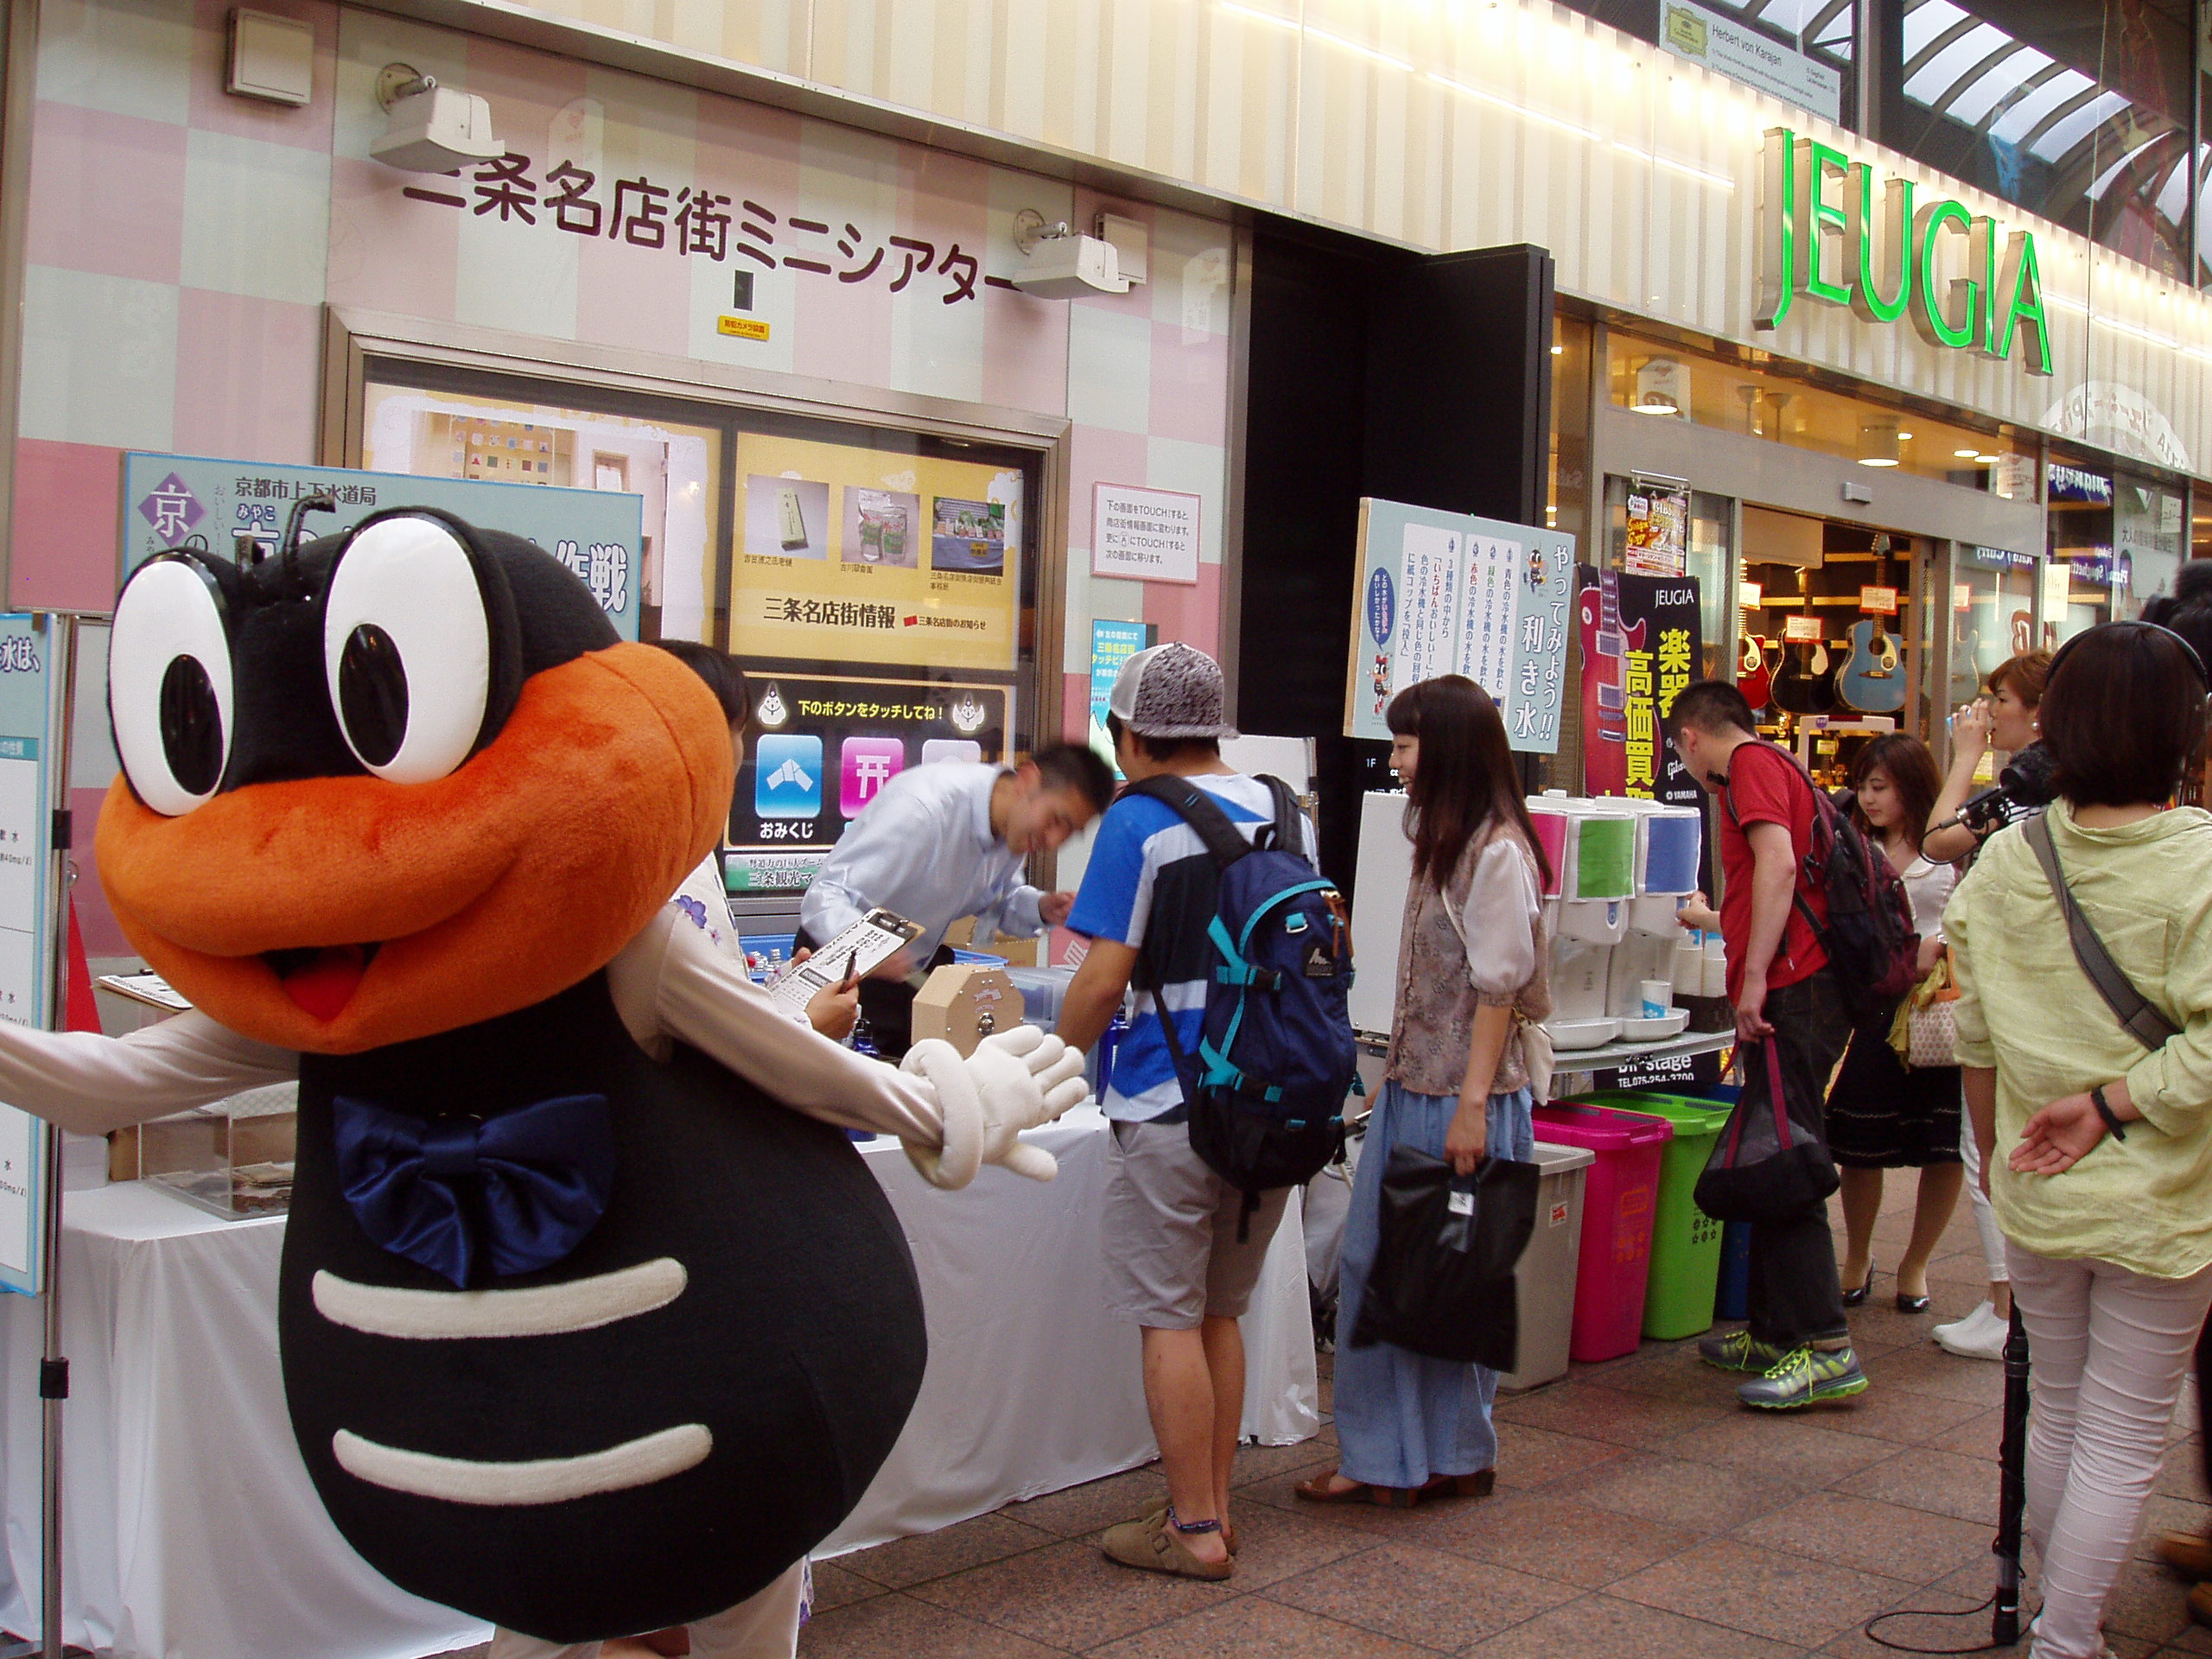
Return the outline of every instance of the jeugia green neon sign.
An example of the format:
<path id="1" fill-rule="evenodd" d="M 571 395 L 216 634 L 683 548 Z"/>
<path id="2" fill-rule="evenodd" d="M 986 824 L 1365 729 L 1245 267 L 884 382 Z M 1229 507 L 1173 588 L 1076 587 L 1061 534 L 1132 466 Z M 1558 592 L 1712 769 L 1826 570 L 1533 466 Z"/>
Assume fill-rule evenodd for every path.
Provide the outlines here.
<path id="1" fill-rule="evenodd" d="M 2027 372 L 2045 377 L 2053 373 L 2043 290 L 2032 233 L 2014 229 L 2000 238 L 1995 221 L 1950 199 L 1916 205 L 1914 181 L 1890 176 L 1877 200 L 1874 168 L 1826 144 L 1778 127 L 1767 131 L 1762 156 L 1758 212 L 1758 285 L 1752 324 L 1763 331 L 1778 327 L 1797 297 L 1850 309 L 1866 321 L 1888 324 L 1907 316 L 1928 344 L 2008 360 L 2016 339 L 2024 340 Z M 1944 276 L 1959 261 L 1946 250 L 1953 237 L 1964 239 L 1966 276 Z"/>

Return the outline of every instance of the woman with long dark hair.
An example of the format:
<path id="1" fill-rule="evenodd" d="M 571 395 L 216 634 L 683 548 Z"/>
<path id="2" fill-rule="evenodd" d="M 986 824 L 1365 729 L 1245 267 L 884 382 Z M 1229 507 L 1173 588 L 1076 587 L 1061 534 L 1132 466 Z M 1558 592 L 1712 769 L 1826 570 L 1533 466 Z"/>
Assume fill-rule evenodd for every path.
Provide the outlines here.
<path id="1" fill-rule="evenodd" d="M 1549 875 L 1526 809 L 1501 718 L 1490 696 L 1468 678 L 1446 675 L 1403 690 L 1388 708 L 1394 766 L 1409 791 L 1406 822 L 1414 856 L 1396 969 L 1395 1006 L 1384 1087 L 1371 1117 L 1354 1186 L 1341 1259 L 1339 1332 L 1351 1335 L 1376 1253 L 1382 1179 L 1394 1146 L 1409 1145 L 1471 1174 L 1485 1154 L 1523 1160 L 1533 1158 L 1532 1103 L 1521 1028 L 1550 1015 L 1548 947 L 1539 896 Z M 1357 1348 L 1339 1344 L 1333 1398 L 1342 1465 L 1295 1489 L 1311 1501 L 1409 1507 L 1431 1491 L 1485 1496 L 1493 1485 L 1497 1442 L 1490 1415 L 1498 1375 L 1484 1367 L 1420 1356 L 1385 1342 Z"/>
<path id="2" fill-rule="evenodd" d="M 1955 1207 L 1962 1186 L 1961 1071 L 1955 1065 L 1907 1067 L 1890 1042 L 1891 1019 L 1886 1014 L 1856 1028 L 1826 1106 L 1831 1152 L 1840 1171 L 1847 1248 L 1840 1274 L 1847 1307 L 1865 1302 L 1877 1272 L 1871 1245 L 1887 1168 L 1918 1168 L 1918 1191 L 1912 1236 L 1897 1268 L 1895 1303 L 1899 1311 L 1916 1314 L 1929 1308 L 1928 1267 Z M 1923 857 L 1921 847 L 1942 782 L 1931 753 L 1918 737 L 1895 732 L 1876 739 L 1861 752 L 1853 768 L 1852 817 L 1864 836 L 1885 856 L 1904 882 L 1921 940 L 1919 970 L 1927 976 L 1943 957 L 1942 914 L 1958 876 L 1955 867 Z"/>

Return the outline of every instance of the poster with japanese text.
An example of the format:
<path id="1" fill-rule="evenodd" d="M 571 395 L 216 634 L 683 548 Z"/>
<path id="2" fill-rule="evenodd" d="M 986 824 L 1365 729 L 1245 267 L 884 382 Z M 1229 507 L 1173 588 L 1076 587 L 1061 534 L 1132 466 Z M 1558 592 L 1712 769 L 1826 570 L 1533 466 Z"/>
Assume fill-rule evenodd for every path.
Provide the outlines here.
<path id="1" fill-rule="evenodd" d="M 1121 777 L 1106 721 L 1112 690 L 1124 664 L 1139 652 L 1158 642 L 1158 625 L 1103 618 L 1093 620 L 1087 741 Z"/>
<path id="2" fill-rule="evenodd" d="M 1591 795 L 1630 796 L 1691 805 L 1701 804 L 1705 792 L 1677 760 L 1663 727 L 1675 695 L 1697 676 L 1702 645 L 1699 583 L 1694 577 L 1651 577 L 1579 566 L 1577 610 L 1582 653 L 1582 719 L 1585 791 Z"/>
<path id="3" fill-rule="evenodd" d="M 51 935 L 57 924 L 50 913 L 51 822 L 47 769 L 52 719 L 51 630 L 43 619 L 20 613 L 0 615 L 0 1020 L 39 1030 L 50 1026 L 48 965 L 53 960 Z M 35 1295 L 42 1282 L 43 1138 L 31 1116 L 10 1106 L 0 1106 L 0 1287 Z"/>
<path id="4" fill-rule="evenodd" d="M 728 826 L 725 868 L 730 892 L 751 893 L 803 891 L 842 833 L 891 779 L 910 768 L 942 760 L 1001 763 L 1008 757 L 1012 691 L 1007 686 L 772 673 L 754 675 L 754 729 L 740 768 Z"/>
<path id="5" fill-rule="evenodd" d="M 1559 743 L 1574 543 L 1565 533 L 1368 498 L 1361 505 L 1354 639 L 1347 695 L 1345 735 L 1387 740 L 1386 709 L 1395 693 L 1423 679 L 1455 672 L 1474 680 L 1496 699 L 1515 750 L 1555 753 Z"/>
<path id="6" fill-rule="evenodd" d="M 258 558 L 277 550 L 294 504 L 321 491 L 335 499 L 335 512 L 306 514 L 302 534 L 309 538 L 346 529 L 381 511 L 411 505 L 444 510 L 473 524 L 519 535 L 550 553 L 582 578 L 621 637 L 638 638 L 642 545 L 641 498 L 626 491 L 298 466 L 133 452 L 124 456 L 120 581 L 141 563 L 168 548 L 195 543 L 217 557 Z"/>
<path id="7" fill-rule="evenodd" d="M 1688 489 L 1638 480 L 1631 484 L 1626 504 L 1625 567 L 1630 573 L 1664 576 L 1681 575 L 1686 569 L 1690 502 Z"/>
<path id="8" fill-rule="evenodd" d="M 730 618 L 730 650 L 743 657 L 1009 671 L 1016 667 L 1025 501 L 1022 474 L 1014 469 L 887 449 L 746 431 L 737 440 L 738 531 Z"/>

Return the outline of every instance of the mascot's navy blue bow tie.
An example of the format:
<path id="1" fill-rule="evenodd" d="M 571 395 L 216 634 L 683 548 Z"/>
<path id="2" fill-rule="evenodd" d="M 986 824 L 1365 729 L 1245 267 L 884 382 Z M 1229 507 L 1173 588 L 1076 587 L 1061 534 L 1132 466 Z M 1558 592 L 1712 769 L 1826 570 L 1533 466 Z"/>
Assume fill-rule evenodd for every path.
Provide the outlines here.
<path id="1" fill-rule="evenodd" d="M 595 1225 L 608 1202 L 614 1173 L 614 1140 L 607 1097 L 594 1094 L 551 1098 L 487 1118 L 453 1116 L 426 1119 L 391 1111 L 360 1097 L 339 1096 L 333 1103 L 338 1169 L 346 1202 L 375 1243 L 465 1287 L 480 1251 L 493 1275 L 512 1276 L 550 1266 L 568 1255 Z"/>

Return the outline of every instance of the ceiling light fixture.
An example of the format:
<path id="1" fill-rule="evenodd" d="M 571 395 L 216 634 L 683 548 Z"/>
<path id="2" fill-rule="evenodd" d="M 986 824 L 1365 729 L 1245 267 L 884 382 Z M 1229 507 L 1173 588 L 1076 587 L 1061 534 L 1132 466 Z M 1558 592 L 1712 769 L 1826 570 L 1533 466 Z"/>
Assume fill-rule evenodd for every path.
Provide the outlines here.
<path id="1" fill-rule="evenodd" d="M 1860 425 L 1859 465 L 1872 467 L 1891 467 L 1898 466 L 1897 444 L 1900 435 L 1896 426 L 1887 423 L 1869 423 Z"/>

